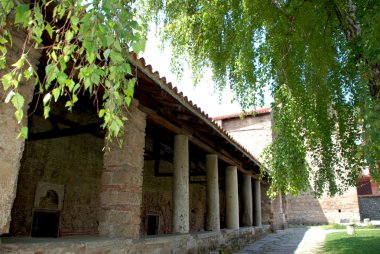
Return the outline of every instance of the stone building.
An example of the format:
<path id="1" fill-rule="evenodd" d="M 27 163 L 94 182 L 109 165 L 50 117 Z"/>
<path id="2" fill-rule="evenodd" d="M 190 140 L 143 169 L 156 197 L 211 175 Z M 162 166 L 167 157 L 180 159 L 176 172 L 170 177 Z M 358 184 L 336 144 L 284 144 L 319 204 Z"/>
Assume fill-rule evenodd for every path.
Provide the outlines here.
<path id="1" fill-rule="evenodd" d="M 298 197 L 280 195 L 274 202 L 280 210 L 280 214 L 276 215 L 277 224 L 283 218 L 283 223 L 308 225 L 317 224 L 339 223 L 351 220 L 360 221 L 359 205 L 357 191 L 355 187 L 351 187 L 340 196 L 332 197 L 326 196 L 316 199 L 309 193 L 303 193 Z M 269 107 L 247 113 L 243 120 L 240 119 L 240 114 L 233 114 L 216 117 L 213 119 L 234 138 L 240 142 L 244 146 L 257 158 L 258 158 L 265 147 L 272 142 L 272 127 L 273 121 L 271 117 L 271 108 Z M 251 116 L 253 112 L 255 116 Z M 377 201 L 376 197 L 374 200 Z M 376 207 L 376 205 L 371 206 Z"/>
<path id="2" fill-rule="evenodd" d="M 278 209 L 283 203 L 273 203 L 266 195 L 269 184 L 267 179 L 258 180 L 260 164 L 256 158 L 196 106 L 141 59 L 132 54 L 127 56 L 139 81 L 135 91 L 135 98 L 128 110 L 129 119 L 125 127 L 126 134 L 121 148 L 113 143 L 109 152 L 103 153 L 104 137 L 93 101 L 83 95 L 70 114 L 60 101 L 51 106 L 50 116 L 46 121 L 32 80 L 23 83 L 20 88 L 28 106 L 24 113 L 24 124 L 29 125 L 29 138 L 25 140 L 16 138 L 20 128 L 13 115 L 14 108 L 0 100 L 0 253 L 202 253 L 219 248 L 234 248 L 252 241 L 258 236 L 280 227 Z M 14 35 L 13 45 L 8 54 L 8 64 L 14 63 L 21 53 L 21 46 L 25 35 L 20 31 Z M 44 70 L 46 59 L 42 52 L 32 51 L 28 60 L 39 70 Z M 5 91 L 0 90 L 0 98 L 4 98 Z M 57 237 L 48 240 L 44 237 Z"/>

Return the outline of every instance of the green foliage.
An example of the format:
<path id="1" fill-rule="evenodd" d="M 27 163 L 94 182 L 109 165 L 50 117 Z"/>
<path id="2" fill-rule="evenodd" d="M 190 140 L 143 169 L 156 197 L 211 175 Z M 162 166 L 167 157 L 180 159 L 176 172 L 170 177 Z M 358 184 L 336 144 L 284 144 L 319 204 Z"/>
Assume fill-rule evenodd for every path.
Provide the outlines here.
<path id="1" fill-rule="evenodd" d="M 98 109 L 99 115 L 104 121 L 102 126 L 108 130 L 106 140 L 122 136 L 124 122 L 127 120 L 127 109 L 131 102 L 136 81 L 133 75 L 128 59 L 129 50 L 134 50 L 137 54 L 145 48 L 145 26 L 136 12 L 136 4 L 132 1 L 121 1 L 117 0 L 103 1 L 75 1 L 71 0 L 57 1 L 49 1 L 43 0 L 28 4 L 23 4 L 18 1 L 1 0 L 0 5 L 0 70 L 4 69 L 5 73 L 1 78 L 3 88 L 7 94 L 5 103 L 11 102 L 16 110 L 15 115 L 19 124 L 24 116 L 24 97 L 19 91 L 19 85 L 33 77 L 40 93 L 43 97 L 44 115 L 48 119 L 51 105 L 61 99 L 66 100 L 66 106 L 68 110 L 72 109 L 77 101 L 79 94 L 86 94 L 101 102 Z M 26 29 L 27 37 L 19 59 L 15 63 L 7 64 L 7 53 L 12 44 L 12 32 L 18 29 Z M 40 78 L 28 58 L 29 51 L 34 48 L 45 50 L 48 59 L 45 69 L 45 74 Z M 19 136 L 27 137 L 27 128 L 23 127 Z M 48 39 L 43 40 L 44 33 L 48 35 Z"/>
<path id="2" fill-rule="evenodd" d="M 379 126 L 380 74 L 380 49 L 379 45 L 380 17 L 380 2 L 373 0 L 333 0 L 308 1 L 300 0 L 283 1 L 277 0 L 253 1 L 211 0 L 179 0 L 175 1 L 157 0 L 149 0 L 146 10 L 153 12 L 155 21 L 162 26 L 163 39 L 170 42 L 173 47 L 174 61 L 177 65 L 189 61 L 195 73 L 201 73 L 204 68 L 211 68 L 218 88 L 230 87 L 236 98 L 245 109 L 262 105 L 264 87 L 268 87 L 274 98 L 273 105 L 276 137 L 273 143 L 264 154 L 264 164 L 269 170 L 269 174 L 272 179 L 272 194 L 282 191 L 295 194 L 307 189 L 310 181 L 316 195 L 321 195 L 325 190 L 332 195 L 341 192 L 348 186 L 353 184 L 363 168 L 370 167 L 371 175 L 380 182 L 379 156 L 380 142 Z"/>

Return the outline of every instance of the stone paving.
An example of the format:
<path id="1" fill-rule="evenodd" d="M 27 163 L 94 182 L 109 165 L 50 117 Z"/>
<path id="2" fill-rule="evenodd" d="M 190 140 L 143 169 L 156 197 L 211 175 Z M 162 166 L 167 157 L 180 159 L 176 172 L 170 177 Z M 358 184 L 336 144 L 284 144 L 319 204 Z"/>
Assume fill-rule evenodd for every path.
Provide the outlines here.
<path id="1" fill-rule="evenodd" d="M 266 254 L 288 254 L 292 253 L 299 254 L 306 254 L 323 253 L 322 249 L 326 234 L 334 231 L 329 229 L 329 231 L 318 228 L 308 228 L 289 228 L 285 230 L 278 230 L 274 233 L 270 234 L 264 238 L 260 239 L 249 245 L 234 254 L 251 254 L 255 253 Z"/>

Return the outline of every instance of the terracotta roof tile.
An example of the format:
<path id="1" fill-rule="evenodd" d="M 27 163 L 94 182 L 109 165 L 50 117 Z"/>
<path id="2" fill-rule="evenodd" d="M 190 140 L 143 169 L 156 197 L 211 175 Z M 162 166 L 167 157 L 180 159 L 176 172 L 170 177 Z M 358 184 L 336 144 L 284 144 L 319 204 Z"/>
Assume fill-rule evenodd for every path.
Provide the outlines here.
<path id="1" fill-rule="evenodd" d="M 264 107 L 266 108 L 262 108 L 245 112 L 244 116 L 249 116 L 255 114 L 253 115 L 258 115 L 270 113 L 272 109 L 271 107 Z M 213 120 L 222 120 L 234 118 L 238 118 L 240 117 L 242 113 L 234 113 L 232 114 L 224 115 L 213 117 Z"/>

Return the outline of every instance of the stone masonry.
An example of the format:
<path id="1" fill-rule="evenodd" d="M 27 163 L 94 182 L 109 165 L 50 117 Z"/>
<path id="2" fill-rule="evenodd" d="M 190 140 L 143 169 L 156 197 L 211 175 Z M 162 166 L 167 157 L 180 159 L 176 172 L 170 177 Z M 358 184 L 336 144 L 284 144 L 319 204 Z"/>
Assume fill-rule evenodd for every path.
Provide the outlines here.
<path id="1" fill-rule="evenodd" d="M 121 150 L 115 142 L 112 144 L 111 151 L 106 153 L 104 157 L 104 167 L 102 175 L 102 188 L 100 196 L 101 210 L 99 225 L 99 231 L 100 235 L 113 237 L 116 236 L 122 237 L 138 238 L 139 234 L 141 210 L 144 159 L 145 133 L 146 119 L 145 114 L 138 109 L 138 101 L 134 100 L 129 109 L 130 113 L 129 120 L 125 126 L 125 138 Z"/>
<path id="2" fill-rule="evenodd" d="M 5 104 L 3 101 L 9 91 L 4 91 L 2 85 L 0 85 L 0 163 L 0 235 L 9 232 L 11 217 L 11 209 L 16 195 L 18 172 L 19 174 L 20 162 L 24 147 L 24 139 L 20 138 L 16 140 L 16 138 L 22 126 L 16 122 L 14 115 L 15 110 L 11 103 Z M 7 65 L 9 66 L 18 60 L 22 53 L 22 47 L 27 34 L 24 31 L 20 30 L 13 34 L 13 47 L 8 49 L 7 60 Z M 34 77 L 28 81 L 23 81 L 19 87 L 19 91 L 25 97 L 24 115 L 23 126 L 27 126 L 27 105 L 31 102 L 34 89 Z M 32 49 L 29 53 L 28 58 L 29 62 L 35 67 L 39 64 L 40 52 Z M 0 78 L 4 75 L 5 71 L 0 71 Z"/>

